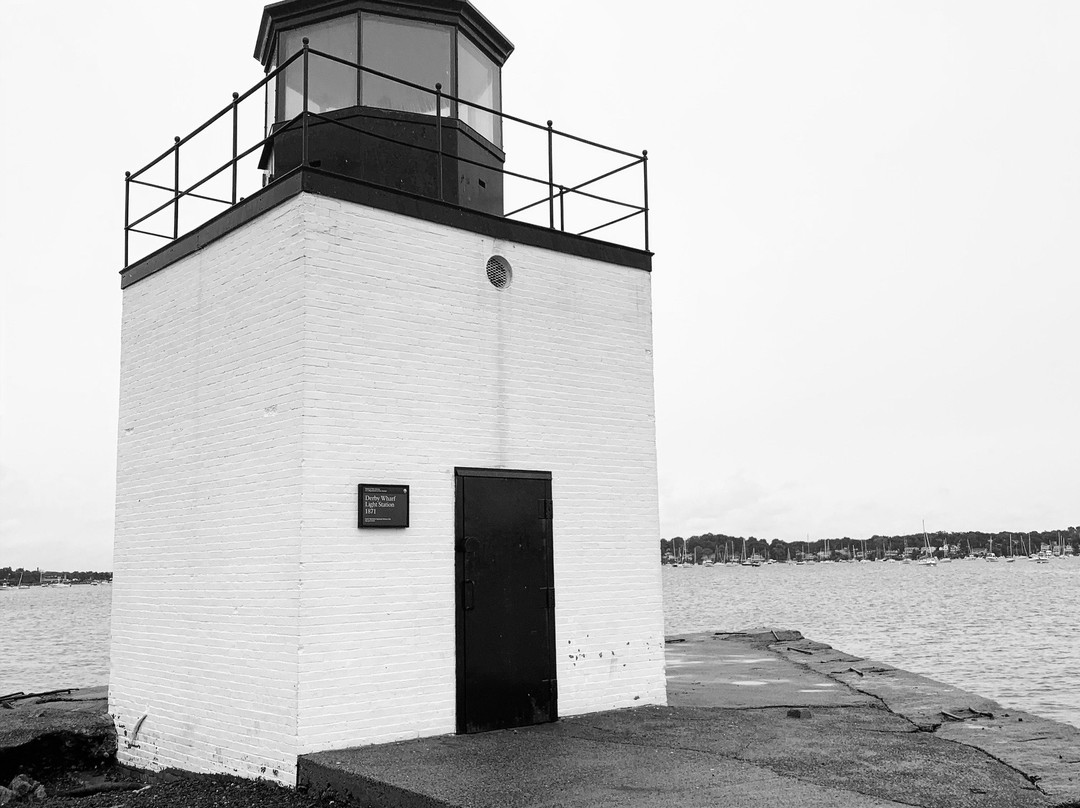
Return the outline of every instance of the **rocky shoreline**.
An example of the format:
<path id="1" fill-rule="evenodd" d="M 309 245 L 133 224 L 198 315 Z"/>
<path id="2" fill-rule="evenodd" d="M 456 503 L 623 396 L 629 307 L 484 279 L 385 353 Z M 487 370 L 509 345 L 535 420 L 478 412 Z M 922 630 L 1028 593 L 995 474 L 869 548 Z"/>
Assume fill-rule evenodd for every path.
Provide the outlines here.
<path id="1" fill-rule="evenodd" d="M 128 768 L 116 763 L 116 733 L 107 709 L 107 688 L 92 688 L 0 696 L 0 806 L 15 808 L 43 805 L 88 808 L 145 808 L 167 806 L 189 808 L 330 808 L 334 801 L 314 799 L 301 792 L 262 781 L 254 781 L 223 775 L 199 775 L 178 771 L 148 772 Z"/>
<path id="2" fill-rule="evenodd" d="M 199 775 L 164 772 L 150 775 L 114 766 L 93 772 L 70 772 L 63 779 L 40 784 L 39 789 L 46 795 L 40 798 L 33 794 L 7 804 L 16 808 L 26 805 L 75 806 L 82 808 L 160 808 L 164 806 L 177 806 L 181 808 L 324 808 L 335 805 L 334 800 L 324 801 L 311 798 L 301 792 L 263 781 L 253 781 L 222 775 Z"/>
<path id="3" fill-rule="evenodd" d="M 57 806 L 78 806 L 82 808 L 159 808 L 163 806 L 178 806 L 182 808 L 323 808 L 336 805 L 334 801 L 314 799 L 301 792 L 263 781 L 253 781 L 222 775 L 199 775 L 169 772 L 149 774 L 124 769 L 116 765 L 93 771 L 71 771 L 59 778 L 40 782 L 21 774 L 10 783 L 16 788 L 0 787 L 0 804 L 15 808 L 40 805 Z M 32 784 L 35 790 L 26 790 Z"/>

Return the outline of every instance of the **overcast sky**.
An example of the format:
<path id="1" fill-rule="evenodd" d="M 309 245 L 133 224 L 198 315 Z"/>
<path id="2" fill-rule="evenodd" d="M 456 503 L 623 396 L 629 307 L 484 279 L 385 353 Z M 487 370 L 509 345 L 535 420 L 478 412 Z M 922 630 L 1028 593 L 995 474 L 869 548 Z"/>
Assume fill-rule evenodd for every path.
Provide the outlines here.
<path id="1" fill-rule="evenodd" d="M 504 72 L 504 110 L 650 156 L 655 347 L 662 536 L 715 532 L 794 539 L 915 532 L 924 518 L 930 531 L 1052 529 L 1080 523 L 1080 374 L 1076 352 L 1080 330 L 1080 4 L 1073 2 L 870 2 L 715 2 L 680 5 L 677 15 L 656 3 L 478 0 L 477 5 L 517 46 Z M 252 53 L 262 5 L 254 0 L 43 4 L 37 0 L 5 0 L 0 97 L 4 106 L 0 294 L 0 566 L 111 569 L 118 375 L 124 172 L 142 165 L 262 76 Z"/>

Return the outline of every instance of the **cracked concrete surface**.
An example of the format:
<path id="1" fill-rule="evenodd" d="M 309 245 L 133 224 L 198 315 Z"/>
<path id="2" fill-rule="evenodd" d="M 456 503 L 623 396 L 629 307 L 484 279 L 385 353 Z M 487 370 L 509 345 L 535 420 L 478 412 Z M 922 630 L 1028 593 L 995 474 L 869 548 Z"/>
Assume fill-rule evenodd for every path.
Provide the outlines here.
<path id="1" fill-rule="evenodd" d="M 360 804 L 386 807 L 538 808 L 542 806 L 681 806 L 841 806 L 854 808 L 892 806 L 1017 808 L 1073 805 L 1080 797 L 1080 789 L 1072 775 L 1080 730 L 1000 708 L 992 702 L 912 674 L 847 655 L 792 632 L 764 631 L 753 634 L 702 634 L 668 639 L 668 707 L 646 707 L 568 718 L 554 724 L 466 736 L 448 736 L 304 756 L 300 778 L 315 790 L 348 794 Z"/>

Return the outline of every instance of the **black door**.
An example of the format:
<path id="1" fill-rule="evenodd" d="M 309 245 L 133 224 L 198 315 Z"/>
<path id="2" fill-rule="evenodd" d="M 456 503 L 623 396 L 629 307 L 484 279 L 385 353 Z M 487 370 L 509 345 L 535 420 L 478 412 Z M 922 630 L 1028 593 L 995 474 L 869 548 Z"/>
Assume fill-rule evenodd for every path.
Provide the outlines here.
<path id="1" fill-rule="evenodd" d="M 468 733 L 554 721 L 557 716 L 556 702 L 551 480 L 551 473 L 476 469 L 456 469 L 457 526 L 456 530 L 457 626 L 457 731 Z"/>

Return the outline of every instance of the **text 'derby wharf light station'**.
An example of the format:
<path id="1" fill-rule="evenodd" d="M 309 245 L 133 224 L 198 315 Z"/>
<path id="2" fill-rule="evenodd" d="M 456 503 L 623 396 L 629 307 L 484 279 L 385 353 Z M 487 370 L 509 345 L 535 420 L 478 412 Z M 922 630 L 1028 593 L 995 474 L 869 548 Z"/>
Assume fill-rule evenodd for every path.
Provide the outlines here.
<path id="1" fill-rule="evenodd" d="M 255 48 L 266 77 L 126 178 L 125 254 L 110 707 L 118 728 L 120 761 L 133 766 L 230 773 L 295 784 L 298 756 L 317 751 L 550 722 L 561 716 L 665 702 L 653 392 L 647 158 L 504 113 L 501 71 L 514 46 L 467 0 L 289 0 L 265 8 Z M 247 143 L 241 124 L 246 107 L 257 106 L 266 121 L 260 136 Z M 199 144 L 213 132 L 224 133 L 220 154 Z M 205 173 L 191 168 L 210 154 Z"/>

